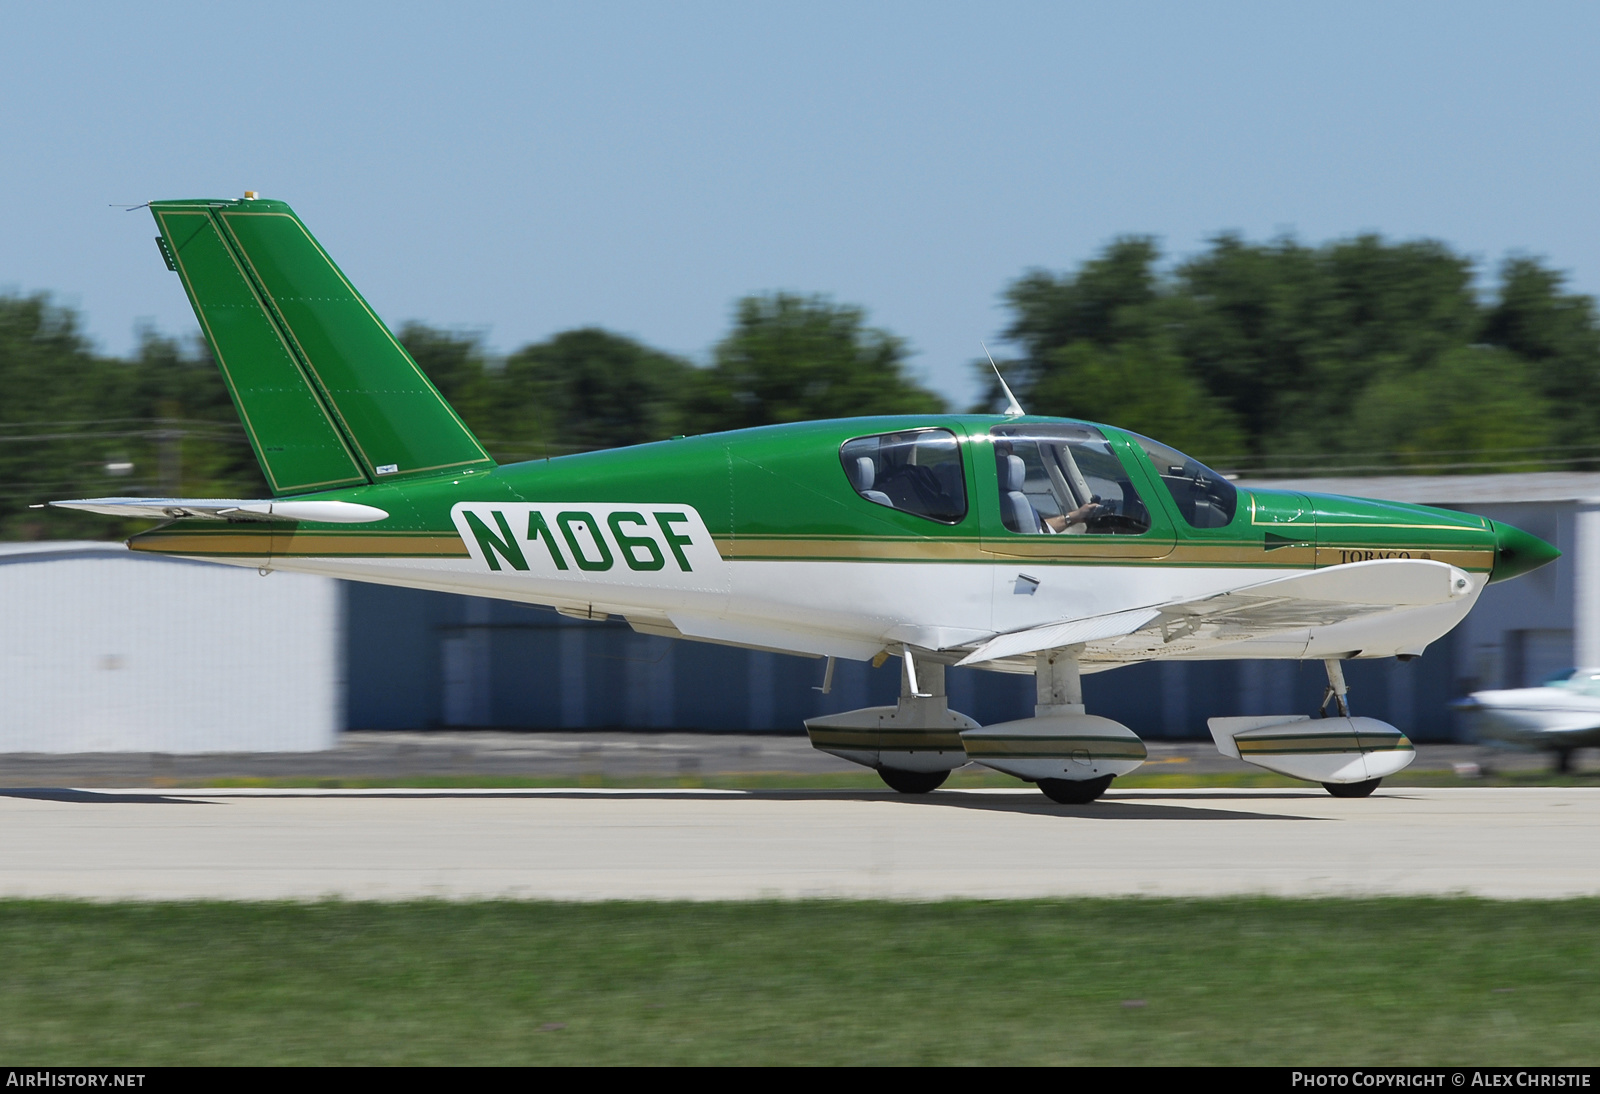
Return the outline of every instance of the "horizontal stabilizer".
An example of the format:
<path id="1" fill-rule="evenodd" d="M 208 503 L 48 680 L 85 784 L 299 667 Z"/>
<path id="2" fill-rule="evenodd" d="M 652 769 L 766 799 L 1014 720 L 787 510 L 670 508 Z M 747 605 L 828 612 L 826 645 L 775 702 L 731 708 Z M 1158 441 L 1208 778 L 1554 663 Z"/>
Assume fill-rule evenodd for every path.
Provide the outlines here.
<path id="1" fill-rule="evenodd" d="M 109 497 L 49 502 L 52 507 L 79 510 L 120 517 L 159 519 L 195 518 L 234 521 L 307 521 L 329 523 L 370 523 L 386 519 L 390 515 L 382 508 L 350 502 L 333 500 L 186 499 L 176 498 L 138 498 Z"/>

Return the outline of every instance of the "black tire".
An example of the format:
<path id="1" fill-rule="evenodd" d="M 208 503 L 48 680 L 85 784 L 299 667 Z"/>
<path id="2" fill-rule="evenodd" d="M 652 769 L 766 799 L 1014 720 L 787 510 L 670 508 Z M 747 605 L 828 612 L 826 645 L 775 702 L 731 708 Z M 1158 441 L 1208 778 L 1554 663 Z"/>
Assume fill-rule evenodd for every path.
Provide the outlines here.
<path id="1" fill-rule="evenodd" d="M 878 768 L 878 774 L 889 787 L 898 792 L 909 794 L 921 794 L 931 792 L 943 784 L 951 773 L 947 770 L 932 772 L 916 772 L 886 767 Z"/>
<path id="2" fill-rule="evenodd" d="M 1080 805 L 1089 803 L 1100 797 L 1110 785 L 1114 777 L 1109 775 L 1098 779 L 1080 781 L 1061 779 L 1040 779 L 1037 783 L 1040 790 L 1053 801 L 1062 804 Z"/>
<path id="3" fill-rule="evenodd" d="M 1370 796 L 1382 781 L 1382 777 L 1359 782 L 1338 784 L 1334 783 L 1323 783 L 1324 788 L 1333 796 L 1340 798 L 1360 798 Z"/>

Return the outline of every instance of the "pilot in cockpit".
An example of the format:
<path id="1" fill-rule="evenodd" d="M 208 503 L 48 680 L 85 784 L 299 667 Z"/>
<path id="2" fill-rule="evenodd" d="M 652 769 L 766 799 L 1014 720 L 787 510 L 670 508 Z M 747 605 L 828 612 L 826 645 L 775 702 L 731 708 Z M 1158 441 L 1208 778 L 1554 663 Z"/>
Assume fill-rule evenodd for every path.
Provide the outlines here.
<path id="1" fill-rule="evenodd" d="M 1003 524 L 1012 532 L 1037 535 L 1136 534 L 1149 528 L 1141 508 L 1133 511 L 1127 503 L 1135 496 L 1119 464 L 1097 433 L 1091 438 L 1074 435 L 1088 432 L 1086 427 L 1058 428 L 1020 437 L 998 436 L 994 440 Z"/>
<path id="2" fill-rule="evenodd" d="M 1042 527 L 1054 535 L 1068 532 L 1075 525 L 1086 525 L 1089 521 L 1109 511 L 1096 494 L 1089 502 L 1066 514 L 1043 517 L 1040 522 Z"/>

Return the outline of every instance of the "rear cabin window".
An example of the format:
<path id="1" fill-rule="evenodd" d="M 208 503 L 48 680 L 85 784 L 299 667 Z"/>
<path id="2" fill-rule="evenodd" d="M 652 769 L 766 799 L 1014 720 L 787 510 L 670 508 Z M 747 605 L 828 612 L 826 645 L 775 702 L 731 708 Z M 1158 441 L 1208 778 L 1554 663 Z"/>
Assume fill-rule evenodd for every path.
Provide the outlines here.
<path id="1" fill-rule="evenodd" d="M 1171 496 L 1181 516 L 1192 527 L 1199 529 L 1224 527 L 1233 521 L 1237 507 L 1237 488 L 1224 477 L 1174 449 L 1138 435 L 1132 436 L 1153 463 L 1162 482 Z"/>
<path id="2" fill-rule="evenodd" d="M 846 475 L 858 495 L 871 502 L 946 524 L 959 523 L 967 514 L 967 500 L 959 445 L 954 434 L 944 429 L 924 429 L 859 438 L 848 441 L 841 447 L 841 461 Z"/>
<path id="3" fill-rule="evenodd" d="M 1006 528 L 1018 534 L 1099 535 L 1137 535 L 1150 530 L 1150 517 L 1125 468 L 1101 432 L 1091 427 L 1068 425 L 1007 425 L 991 429 L 996 462 L 1002 519 Z"/>

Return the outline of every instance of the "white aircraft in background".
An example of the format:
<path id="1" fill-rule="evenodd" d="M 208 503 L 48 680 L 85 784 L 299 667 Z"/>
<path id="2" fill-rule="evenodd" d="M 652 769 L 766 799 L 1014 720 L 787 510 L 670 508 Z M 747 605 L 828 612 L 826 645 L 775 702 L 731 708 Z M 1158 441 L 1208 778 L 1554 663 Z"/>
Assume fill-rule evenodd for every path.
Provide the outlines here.
<path id="1" fill-rule="evenodd" d="M 1452 705 L 1472 715 L 1478 739 L 1488 743 L 1555 753 L 1557 772 L 1565 773 L 1571 771 L 1573 753 L 1581 747 L 1600 747 L 1600 668 L 1575 669 L 1553 677 L 1539 687 L 1478 691 Z"/>

